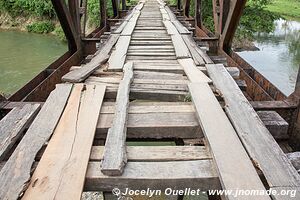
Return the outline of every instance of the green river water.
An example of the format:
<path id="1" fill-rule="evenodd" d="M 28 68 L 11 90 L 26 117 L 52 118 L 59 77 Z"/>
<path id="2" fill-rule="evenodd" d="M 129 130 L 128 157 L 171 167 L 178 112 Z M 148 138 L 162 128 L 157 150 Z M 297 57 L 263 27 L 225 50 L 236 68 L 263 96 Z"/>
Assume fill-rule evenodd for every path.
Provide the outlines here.
<path id="1" fill-rule="evenodd" d="M 45 68 L 57 58 L 67 51 L 67 45 L 59 40 L 55 37 L 50 35 L 44 35 L 14 31 L 10 31 L 0 30 L 0 91 L 7 95 L 11 94 L 15 92 L 22 86 L 36 75 Z"/>

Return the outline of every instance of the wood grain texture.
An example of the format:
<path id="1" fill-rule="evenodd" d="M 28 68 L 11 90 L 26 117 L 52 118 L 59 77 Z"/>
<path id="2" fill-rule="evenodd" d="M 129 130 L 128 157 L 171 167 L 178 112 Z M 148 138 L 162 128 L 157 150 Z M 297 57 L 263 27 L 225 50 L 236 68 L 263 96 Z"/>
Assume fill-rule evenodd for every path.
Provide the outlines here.
<path id="1" fill-rule="evenodd" d="M 115 48 L 116 48 L 112 53 L 108 61 L 109 66 L 108 69 L 110 71 L 122 71 L 125 61 L 127 53 L 127 51 L 131 38 L 131 36 L 120 36 Z"/>
<path id="2" fill-rule="evenodd" d="M 249 102 L 245 97 L 225 68 L 222 64 L 212 65 L 206 65 L 207 70 L 217 89 L 221 92 L 226 104 L 225 109 L 250 157 L 255 165 L 262 171 L 270 187 L 286 187 L 299 186 L 300 182 L 300 176 L 292 165 L 275 140 L 269 132 Z"/>
<path id="3" fill-rule="evenodd" d="M 27 131 L 27 132 L 7 162 L 0 172 L 0 195 L 1 199 L 17 199 L 26 188 L 27 182 L 29 181 L 31 168 L 35 157 L 38 152 L 44 144 L 51 136 L 57 124 L 64 109 L 70 93 L 72 88 L 72 84 L 59 84 L 53 92 L 49 96 L 39 113 Z"/>
<path id="4" fill-rule="evenodd" d="M 193 36 L 187 35 L 182 35 L 182 37 L 184 41 L 187 45 L 188 47 L 193 48 L 192 52 L 194 53 L 194 56 L 196 52 L 202 57 L 205 62 L 205 63 L 210 64 L 214 63 L 213 62 L 209 56 L 204 52 L 200 49 L 192 37 Z"/>
<path id="5" fill-rule="evenodd" d="M 251 189 L 256 190 L 265 190 L 265 189 L 253 165 L 229 120 L 223 110 L 207 83 L 190 83 L 189 87 L 191 95 L 201 127 L 209 145 L 214 161 L 215 162 L 223 189 L 232 190 L 238 189 L 243 190 L 247 190 Z M 269 197 L 257 195 L 245 196 L 240 196 L 236 197 L 229 195 L 224 198 L 230 200 L 236 199 L 243 200 L 241 199 L 248 200 L 252 199 L 255 200 L 265 200 L 270 199 Z M 237 163 L 237 165 L 233 168 L 231 163 Z"/>
<path id="6" fill-rule="evenodd" d="M 210 83 L 213 81 L 205 75 L 202 71 L 198 69 L 194 63 L 193 59 L 189 58 L 187 59 L 178 59 L 178 61 L 183 68 L 185 72 L 185 73 L 189 80 L 193 83 L 200 82 Z"/>
<path id="7" fill-rule="evenodd" d="M 195 44 L 188 41 L 190 40 L 186 38 L 191 36 L 186 35 L 182 35 L 182 37 L 191 54 L 196 65 L 200 65 L 201 66 L 205 65 L 205 62 L 203 58 L 202 57 L 195 48 Z"/>
<path id="8" fill-rule="evenodd" d="M 7 154 L 20 137 L 22 137 L 23 132 L 29 125 L 33 120 L 37 114 L 40 109 L 40 105 L 38 104 L 27 104 L 22 107 L 16 107 L 7 114 L 0 122 L 0 161 L 3 161 L 4 158 L 7 157 Z"/>
<path id="9" fill-rule="evenodd" d="M 176 55 L 177 60 L 178 59 L 185 58 L 189 58 L 191 57 L 190 53 L 181 36 L 182 35 L 176 34 L 175 35 L 171 35 L 172 42 L 174 46 Z"/>
<path id="10" fill-rule="evenodd" d="M 74 87 L 65 110 L 45 151 L 33 175 L 29 186 L 25 193 L 23 199 L 28 199 L 32 200 L 37 199 L 76 199 L 80 200 L 85 178 L 88 163 L 97 123 L 105 91 L 105 86 L 98 86 L 78 84 L 74 86 Z"/>
<path id="11" fill-rule="evenodd" d="M 112 48 L 118 40 L 119 38 L 119 34 L 112 34 L 107 41 L 103 47 L 97 52 L 96 51 L 96 56 L 92 58 L 92 60 L 88 63 L 84 65 L 80 68 L 76 70 L 71 71 L 62 77 L 62 80 L 66 82 L 77 83 L 84 81 L 86 78 L 101 66 L 101 64 L 105 63 L 109 57 L 109 54 Z"/>
<path id="12" fill-rule="evenodd" d="M 110 191 L 116 187 L 120 189 L 130 188 L 133 189 L 144 189 L 148 188 L 155 189 L 160 189 L 173 188 L 180 189 L 191 188 L 204 190 L 220 188 L 219 181 L 215 170 L 213 164 L 210 160 L 198 160 L 194 161 L 184 161 L 162 162 L 128 162 L 123 172 L 122 176 L 107 176 L 102 173 L 99 162 L 90 162 L 88 168 L 85 186 L 86 190 L 95 191 Z"/>
<path id="13" fill-rule="evenodd" d="M 121 175 L 125 166 L 127 162 L 126 149 L 126 141 L 127 125 L 128 113 L 129 101 L 130 85 L 133 79 L 133 63 L 129 61 L 124 67 L 124 75 L 122 81 L 120 82 L 116 100 L 115 110 L 115 114 L 112 126 L 108 131 L 108 132 L 105 144 L 104 157 L 101 167 L 101 170 L 103 174 L 112 176 Z"/>
<path id="14" fill-rule="evenodd" d="M 160 161 L 179 161 L 196 160 L 200 160 L 211 159 L 210 153 L 208 151 L 205 146 L 127 146 L 126 149 L 128 161 L 136 161 L 134 162 L 141 161 L 153 162 Z M 90 161 L 101 161 L 103 158 L 104 146 L 93 146 L 90 157 Z"/>

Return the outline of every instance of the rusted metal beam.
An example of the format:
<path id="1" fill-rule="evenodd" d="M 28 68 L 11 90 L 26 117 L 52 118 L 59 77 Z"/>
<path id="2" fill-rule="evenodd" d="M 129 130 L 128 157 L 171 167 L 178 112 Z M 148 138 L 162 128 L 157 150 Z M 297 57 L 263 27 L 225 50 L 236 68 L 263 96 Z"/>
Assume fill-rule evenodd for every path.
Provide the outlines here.
<path id="1" fill-rule="evenodd" d="M 122 0 L 122 8 L 123 12 L 125 10 L 127 10 L 126 4 L 126 0 Z"/>
<path id="2" fill-rule="evenodd" d="M 181 10 L 181 0 L 177 0 L 177 9 L 180 10 Z"/>
<path id="3" fill-rule="evenodd" d="M 74 52 L 79 49 L 81 49 L 81 47 L 80 36 L 76 30 L 74 21 L 73 20 L 69 10 L 66 5 L 65 1 L 63 0 L 51 0 L 51 1 L 56 12 L 58 18 L 66 36 L 66 38 L 68 41 L 69 50 L 72 52 Z"/>
<path id="4" fill-rule="evenodd" d="M 118 15 L 118 0 L 112 0 L 112 5 L 114 18 L 115 17 L 119 16 Z"/>
<path id="5" fill-rule="evenodd" d="M 220 38 L 220 48 L 224 50 L 225 52 L 229 53 L 231 49 L 232 41 L 239 22 L 241 16 L 247 0 L 233 0 L 231 1 L 230 2 L 230 5 L 228 15 L 223 31 Z M 229 2 L 223 2 L 223 6 L 227 7 Z M 224 3 L 228 3 L 226 4 L 224 4 Z"/>
<path id="6" fill-rule="evenodd" d="M 107 22 L 107 18 L 106 5 L 106 0 L 99 0 L 100 6 L 100 28 L 102 28 L 106 26 Z"/>
<path id="7" fill-rule="evenodd" d="M 184 13 L 185 16 L 188 17 L 189 17 L 190 9 L 190 0 L 185 0 Z"/>
<path id="8" fill-rule="evenodd" d="M 200 29 L 202 26 L 202 17 L 201 6 L 202 0 L 195 0 L 195 26 L 198 26 Z"/>
<path id="9" fill-rule="evenodd" d="M 73 19 L 75 29 L 77 33 L 80 33 L 81 31 L 80 20 L 79 5 L 79 1 L 77 0 L 68 0 L 69 11 L 72 19 Z"/>

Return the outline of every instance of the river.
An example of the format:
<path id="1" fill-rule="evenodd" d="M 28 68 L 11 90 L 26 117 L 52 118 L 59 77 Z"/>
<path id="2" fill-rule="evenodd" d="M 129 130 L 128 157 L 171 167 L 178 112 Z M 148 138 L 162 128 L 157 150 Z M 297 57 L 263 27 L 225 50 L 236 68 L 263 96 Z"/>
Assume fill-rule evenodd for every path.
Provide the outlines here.
<path id="1" fill-rule="evenodd" d="M 292 21 L 288 21 L 281 19 L 276 21 L 275 22 L 275 28 L 274 32 L 268 34 L 266 33 L 257 33 L 255 36 L 255 46 L 261 50 L 259 51 L 249 51 L 239 52 L 237 53 L 247 61 L 285 94 L 287 95 L 291 94 L 294 90 L 297 74 L 300 63 L 300 22 Z"/>
<path id="2" fill-rule="evenodd" d="M 57 58 L 67 51 L 67 44 L 62 42 L 54 36 L 50 35 L 43 35 L 16 31 L 12 31 L 0 30 L 0 92 L 7 95 L 11 94 L 15 92 L 27 82 L 44 69 Z"/>

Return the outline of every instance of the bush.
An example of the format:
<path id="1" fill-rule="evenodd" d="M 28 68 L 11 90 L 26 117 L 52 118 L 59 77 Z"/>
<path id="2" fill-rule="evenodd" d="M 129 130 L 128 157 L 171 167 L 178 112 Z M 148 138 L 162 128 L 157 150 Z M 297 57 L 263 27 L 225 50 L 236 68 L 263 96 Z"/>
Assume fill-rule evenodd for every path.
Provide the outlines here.
<path id="1" fill-rule="evenodd" d="M 5 11 L 12 15 L 13 17 L 21 15 L 24 16 L 28 16 L 47 17 L 52 18 L 55 16 L 55 12 L 53 8 L 52 4 L 50 0 L 0 0 L 0 7 L 3 12 L 3 10 Z"/>
<path id="2" fill-rule="evenodd" d="M 36 22 L 26 26 L 27 31 L 30 32 L 43 34 L 44 33 L 48 33 L 53 31 L 55 27 L 53 23 L 49 21 L 44 21 L 40 22 Z"/>

